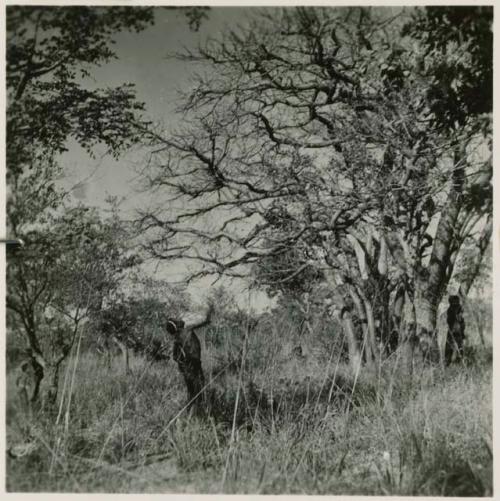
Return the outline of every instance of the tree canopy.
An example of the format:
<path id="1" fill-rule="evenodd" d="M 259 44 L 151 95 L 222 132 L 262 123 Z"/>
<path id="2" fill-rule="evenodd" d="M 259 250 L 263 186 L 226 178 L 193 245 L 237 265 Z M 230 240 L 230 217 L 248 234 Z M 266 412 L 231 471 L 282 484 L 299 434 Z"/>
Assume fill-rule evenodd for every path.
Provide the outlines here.
<path id="1" fill-rule="evenodd" d="M 186 116 L 177 133 L 150 135 L 156 148 L 147 179 L 154 191 L 166 195 L 156 208 L 141 213 L 142 228 L 151 235 L 149 250 L 156 258 L 185 260 L 202 263 L 192 277 L 210 274 L 246 277 L 254 265 L 261 265 L 260 282 L 265 282 L 262 271 L 272 261 L 267 283 L 290 282 L 307 268 L 326 275 L 333 289 L 341 287 L 343 298 L 363 306 L 361 316 L 389 308 L 401 289 L 414 312 L 407 325 L 421 322 L 420 333 L 433 333 L 438 305 L 453 275 L 454 265 L 465 238 L 477 235 L 491 214 L 491 185 L 491 101 L 468 103 L 469 87 L 488 80 L 488 55 L 482 63 L 473 57 L 480 46 L 491 52 L 491 9 L 469 10 L 461 15 L 468 27 L 463 35 L 457 36 L 458 13 L 443 29 L 437 24 L 435 11 L 367 8 L 264 9 L 246 26 L 233 29 L 193 51 L 186 51 L 178 57 L 198 67 L 192 87 L 185 94 L 180 109 Z M 368 304 L 366 298 L 380 298 L 380 305 Z M 444 88 L 444 97 L 435 97 L 437 87 Z M 470 75 L 483 72 L 476 83 Z M 445 11 L 437 16 L 447 20 Z"/>
<path id="2" fill-rule="evenodd" d="M 91 75 L 91 68 L 105 63 L 116 56 L 112 48 L 114 34 L 122 30 L 143 30 L 153 22 L 153 11 L 149 8 L 114 7 L 110 8 L 78 7 L 13 6 L 7 8 L 7 167 L 9 175 L 16 174 L 31 166 L 49 151 L 56 154 L 65 151 L 68 137 L 72 137 L 90 151 L 95 144 L 103 143 L 115 154 L 139 138 L 134 123 L 143 109 L 143 105 L 135 100 L 133 85 L 125 84 L 119 87 L 101 89 L 82 84 L 83 80 Z"/>

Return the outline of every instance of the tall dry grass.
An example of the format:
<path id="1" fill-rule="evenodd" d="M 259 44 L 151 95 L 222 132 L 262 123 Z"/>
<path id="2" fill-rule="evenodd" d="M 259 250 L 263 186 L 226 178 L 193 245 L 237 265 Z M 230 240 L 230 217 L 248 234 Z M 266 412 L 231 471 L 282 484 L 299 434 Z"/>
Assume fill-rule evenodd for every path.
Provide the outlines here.
<path id="1" fill-rule="evenodd" d="M 284 318 L 248 333 L 244 325 L 232 332 L 212 329 L 203 337 L 205 377 L 209 383 L 206 394 L 207 416 L 199 417 L 187 412 L 183 383 L 174 363 L 152 363 L 139 356 L 132 357 L 131 374 L 126 374 L 118 357 L 109 369 L 105 360 L 90 352 L 74 354 L 64 369 L 57 412 L 30 418 L 21 408 L 9 377 L 7 411 L 8 443 L 34 443 L 34 451 L 7 462 L 7 490 L 12 491 L 262 493 L 429 495 L 482 496 L 492 494 L 491 417 L 491 367 L 487 352 L 476 351 L 476 361 L 444 370 L 439 367 L 420 367 L 410 378 L 392 358 L 372 371 L 362 370 L 357 378 L 350 375 L 340 353 L 341 338 L 320 332 L 307 340 L 300 338 L 299 329 Z M 292 348 L 301 342 L 305 357 L 292 356 Z"/>

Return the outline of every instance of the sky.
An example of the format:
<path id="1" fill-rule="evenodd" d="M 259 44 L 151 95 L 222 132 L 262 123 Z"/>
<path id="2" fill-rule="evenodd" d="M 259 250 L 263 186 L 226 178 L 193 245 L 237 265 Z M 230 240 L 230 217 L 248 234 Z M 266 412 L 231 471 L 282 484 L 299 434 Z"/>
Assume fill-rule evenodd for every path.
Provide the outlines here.
<path id="1" fill-rule="evenodd" d="M 190 30 L 183 13 L 158 8 L 155 13 L 156 24 L 139 33 L 122 32 L 116 35 L 114 49 L 118 59 L 92 70 L 92 79 L 85 84 L 98 87 L 118 86 L 124 83 L 135 83 L 137 98 L 145 103 L 145 117 L 169 128 L 176 128 L 179 118 L 175 113 L 178 90 L 187 88 L 190 84 L 190 75 L 194 68 L 167 55 L 181 51 L 184 47 L 194 49 L 197 45 L 218 34 L 226 27 L 245 22 L 249 16 L 249 9 L 234 7 L 211 9 L 198 32 Z M 72 191 L 73 196 L 85 204 L 103 209 L 107 207 L 106 199 L 111 196 L 121 200 L 121 214 L 128 219 L 134 217 L 134 211 L 148 202 L 149 195 L 137 191 L 139 181 L 137 173 L 146 160 L 148 151 L 145 147 L 137 147 L 129 151 L 116 161 L 101 148 L 94 149 L 94 159 L 73 140 L 68 143 L 68 151 L 60 157 L 66 175 L 60 182 L 63 187 Z M 247 307 L 248 303 L 257 310 L 265 309 L 270 303 L 265 295 L 256 291 L 249 293 L 241 281 L 221 281 L 216 284 L 223 284 L 232 289 L 241 307 Z M 145 269 L 153 275 L 176 282 L 181 281 L 185 275 L 185 268 L 182 263 L 150 262 Z M 215 277 L 210 277 L 196 284 L 188 289 L 197 301 L 202 302 Z"/>
<path id="2" fill-rule="evenodd" d="M 194 48 L 211 36 L 220 32 L 224 27 L 244 20 L 248 9 L 232 8 L 213 8 L 197 33 L 190 30 L 183 14 L 161 9 L 156 10 L 156 24 L 141 33 L 122 32 L 115 37 L 116 43 L 114 47 L 118 59 L 92 70 L 92 80 L 88 84 L 100 87 L 117 86 L 126 83 L 135 83 L 138 99 L 146 104 L 145 116 L 153 121 L 162 123 L 171 128 L 175 127 L 178 119 L 174 111 L 177 99 L 177 90 L 186 88 L 189 84 L 189 76 L 192 69 L 185 63 L 166 57 L 170 53 L 180 51 L 183 47 Z M 105 200 L 108 195 L 128 198 L 123 205 L 123 210 L 127 212 L 137 206 L 139 195 L 133 191 L 136 178 L 135 168 L 140 166 L 148 151 L 144 148 L 131 150 L 116 161 L 109 155 L 103 155 L 103 151 L 96 148 L 96 158 L 92 158 L 76 142 L 69 142 L 69 151 L 60 157 L 67 173 L 63 185 L 68 188 L 78 185 L 73 195 L 89 204 L 101 207 L 105 205 Z"/>

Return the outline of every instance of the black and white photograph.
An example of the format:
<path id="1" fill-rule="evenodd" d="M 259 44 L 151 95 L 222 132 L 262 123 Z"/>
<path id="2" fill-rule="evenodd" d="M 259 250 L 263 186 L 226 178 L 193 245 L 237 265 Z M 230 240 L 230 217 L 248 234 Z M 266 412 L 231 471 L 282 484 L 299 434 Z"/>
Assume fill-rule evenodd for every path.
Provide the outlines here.
<path id="1" fill-rule="evenodd" d="M 5 492 L 14 493 L 208 494 L 493 497 L 493 240 L 499 235 L 493 224 L 493 5 L 369 5 L 352 2 L 342 5 L 193 5 L 9 3 L 5 7 L 5 230 L 0 244 L 5 250 Z"/>

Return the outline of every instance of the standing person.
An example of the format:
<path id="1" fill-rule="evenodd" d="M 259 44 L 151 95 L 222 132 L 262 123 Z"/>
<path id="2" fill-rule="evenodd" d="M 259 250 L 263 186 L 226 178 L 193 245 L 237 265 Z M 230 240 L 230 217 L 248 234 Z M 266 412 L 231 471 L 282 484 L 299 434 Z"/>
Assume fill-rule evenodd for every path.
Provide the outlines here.
<path id="1" fill-rule="evenodd" d="M 445 362 L 447 366 L 452 362 L 455 354 L 455 361 L 462 361 L 464 353 L 465 329 L 465 323 L 463 315 L 463 310 L 460 301 L 460 295 L 449 295 L 449 306 L 447 312 L 448 333 L 447 334 L 445 349 Z"/>
<path id="2" fill-rule="evenodd" d="M 210 306 L 203 320 L 191 324 L 187 324 L 181 319 L 168 318 L 166 322 L 166 330 L 174 337 L 173 358 L 177 363 L 186 385 L 188 397 L 188 406 L 190 407 L 196 402 L 200 402 L 199 398 L 203 391 L 205 384 L 205 380 L 201 362 L 201 344 L 194 330 L 204 326 L 210 322 L 212 311 L 212 307 Z"/>

